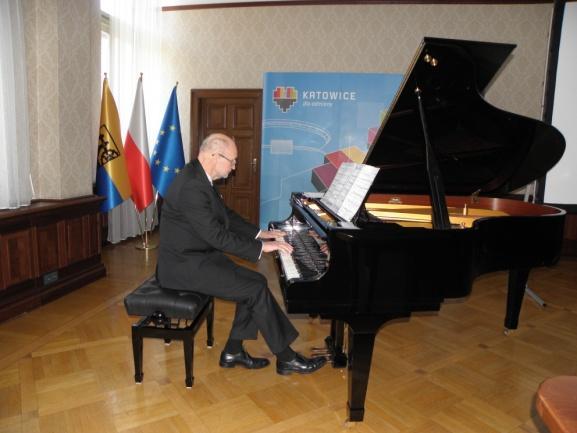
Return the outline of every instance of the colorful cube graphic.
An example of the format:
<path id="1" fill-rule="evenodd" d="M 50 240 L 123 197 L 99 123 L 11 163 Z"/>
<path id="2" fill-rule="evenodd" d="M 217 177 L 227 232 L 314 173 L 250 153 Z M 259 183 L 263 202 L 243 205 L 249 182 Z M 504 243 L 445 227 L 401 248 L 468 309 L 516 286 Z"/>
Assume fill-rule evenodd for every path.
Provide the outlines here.
<path id="1" fill-rule="evenodd" d="M 341 164 L 345 162 L 349 162 L 362 163 L 366 153 L 354 145 L 325 155 L 324 160 L 325 164 L 314 168 L 311 175 L 311 181 L 318 191 L 326 191 L 332 182 Z"/>
<path id="2" fill-rule="evenodd" d="M 368 133 L 368 142 L 370 146 L 373 143 L 379 128 L 373 127 L 374 128 L 369 128 Z"/>

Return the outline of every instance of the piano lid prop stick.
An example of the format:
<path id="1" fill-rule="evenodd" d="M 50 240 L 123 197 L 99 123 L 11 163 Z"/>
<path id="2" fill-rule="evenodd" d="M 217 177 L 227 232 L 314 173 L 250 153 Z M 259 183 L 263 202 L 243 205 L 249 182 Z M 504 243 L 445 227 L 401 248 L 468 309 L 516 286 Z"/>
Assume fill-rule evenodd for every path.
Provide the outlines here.
<path id="1" fill-rule="evenodd" d="M 421 89 L 416 87 L 415 92 L 425 144 L 425 148 L 426 164 L 429 183 L 432 209 L 432 222 L 434 228 L 443 230 L 450 229 L 451 225 L 445 199 L 444 186 L 440 170 L 438 166 L 437 161 L 430 142 L 429 137 L 424 108 L 421 95 Z"/>

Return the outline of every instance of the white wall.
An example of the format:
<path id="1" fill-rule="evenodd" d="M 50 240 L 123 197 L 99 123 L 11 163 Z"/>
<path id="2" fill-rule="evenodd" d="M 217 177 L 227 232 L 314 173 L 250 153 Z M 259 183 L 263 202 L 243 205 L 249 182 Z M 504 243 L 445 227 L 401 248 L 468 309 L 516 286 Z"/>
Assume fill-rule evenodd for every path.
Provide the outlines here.
<path id="1" fill-rule="evenodd" d="M 562 159 L 547 175 L 545 187 L 545 202 L 559 204 L 577 204 L 577 78 L 577 34 L 577 2 L 568 2 L 565 7 L 562 29 L 556 84 L 552 124 L 562 132 L 566 141 L 566 149 Z"/>
<path id="2" fill-rule="evenodd" d="M 428 5 L 416 4 L 278 6 L 171 11 L 162 13 L 163 61 L 166 66 L 166 83 L 159 83 L 167 97 L 175 82 L 180 81 L 178 96 L 185 153 L 188 158 L 190 130 L 190 89 L 225 88 L 262 88 L 262 77 L 265 72 L 370 72 L 405 73 L 423 36 L 441 37 L 512 43 L 517 47 L 489 88 L 485 98 L 492 104 L 507 111 L 539 119 L 541 114 L 552 7 L 552 3 L 540 4 L 501 4 L 497 5 L 443 4 Z"/>

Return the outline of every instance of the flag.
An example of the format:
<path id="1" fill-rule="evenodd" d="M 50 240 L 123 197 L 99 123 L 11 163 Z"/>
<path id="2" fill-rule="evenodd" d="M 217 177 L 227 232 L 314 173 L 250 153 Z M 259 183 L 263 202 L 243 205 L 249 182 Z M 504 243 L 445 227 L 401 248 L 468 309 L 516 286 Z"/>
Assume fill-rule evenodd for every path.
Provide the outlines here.
<path id="1" fill-rule="evenodd" d="M 121 139 L 119 115 L 117 109 L 114 99 L 109 87 L 107 77 L 103 82 L 99 137 L 97 160 L 96 187 L 96 194 L 107 198 L 101 203 L 101 212 L 107 212 L 115 207 L 131 196 L 131 190 L 125 162 L 124 151 Z"/>
<path id="2" fill-rule="evenodd" d="M 160 129 L 152 156 L 151 172 L 153 184 L 161 196 L 165 196 L 167 190 L 172 181 L 184 166 L 184 158 L 176 91 L 177 87 L 175 86 L 171 94 Z"/>
<path id="3" fill-rule="evenodd" d="M 142 76 L 138 81 L 129 128 L 127 134 L 124 147 L 127 169 L 132 193 L 131 197 L 139 213 L 153 202 L 153 196 L 150 167 L 149 162 L 148 143 L 142 82 Z"/>

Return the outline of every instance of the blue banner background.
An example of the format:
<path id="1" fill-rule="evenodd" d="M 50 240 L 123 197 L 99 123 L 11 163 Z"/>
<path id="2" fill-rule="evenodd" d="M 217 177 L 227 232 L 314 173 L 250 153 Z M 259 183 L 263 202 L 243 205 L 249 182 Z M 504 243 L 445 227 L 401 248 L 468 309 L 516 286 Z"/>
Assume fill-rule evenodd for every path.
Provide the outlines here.
<path id="1" fill-rule="evenodd" d="M 265 229 L 269 221 L 285 220 L 290 214 L 290 196 L 293 191 L 317 191 L 311 180 L 312 170 L 324 164 L 326 154 L 354 146 L 364 153 L 368 151 L 369 129 L 378 128 L 402 80 L 402 74 L 318 73 L 264 73 L 263 116 L 260 199 L 260 226 Z"/>

